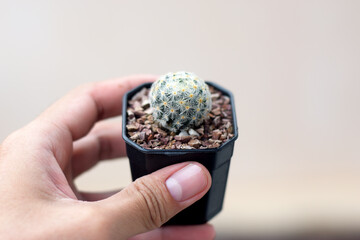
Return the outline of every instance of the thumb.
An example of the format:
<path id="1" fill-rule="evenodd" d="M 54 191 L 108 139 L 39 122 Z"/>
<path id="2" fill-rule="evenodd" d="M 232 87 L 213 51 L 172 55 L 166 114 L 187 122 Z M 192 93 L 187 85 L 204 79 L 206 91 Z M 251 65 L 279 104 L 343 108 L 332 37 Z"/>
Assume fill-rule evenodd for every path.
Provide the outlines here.
<path id="1" fill-rule="evenodd" d="M 142 177 L 138 179 L 120 192 L 102 201 L 98 202 L 101 206 L 102 212 L 106 214 L 110 234 L 114 234 L 119 237 L 127 238 L 137 234 L 149 231 L 158 228 L 172 217 L 204 196 L 211 186 L 211 176 L 205 167 L 199 163 L 191 162 L 186 162 L 166 167 L 146 176 Z"/>

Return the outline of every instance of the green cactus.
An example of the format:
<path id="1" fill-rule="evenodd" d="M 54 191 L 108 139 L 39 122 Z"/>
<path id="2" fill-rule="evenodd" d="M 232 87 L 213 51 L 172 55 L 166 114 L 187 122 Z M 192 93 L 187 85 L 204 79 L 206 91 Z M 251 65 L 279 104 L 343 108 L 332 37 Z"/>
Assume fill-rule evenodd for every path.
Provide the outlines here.
<path id="1" fill-rule="evenodd" d="M 157 81 L 153 83 L 150 92 L 150 104 L 154 111 L 153 112 L 154 119 L 163 127 L 175 132 L 188 129 L 195 126 L 199 126 L 208 116 L 208 114 L 211 110 L 211 96 L 208 85 L 201 79 L 196 76 L 195 74 L 187 72 L 171 72 L 160 77 Z"/>

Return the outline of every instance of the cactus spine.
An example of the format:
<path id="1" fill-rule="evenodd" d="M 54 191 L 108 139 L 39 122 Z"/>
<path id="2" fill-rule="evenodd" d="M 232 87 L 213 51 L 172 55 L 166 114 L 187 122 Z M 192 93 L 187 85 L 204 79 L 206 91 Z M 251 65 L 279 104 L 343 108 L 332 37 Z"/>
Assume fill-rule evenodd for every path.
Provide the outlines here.
<path id="1" fill-rule="evenodd" d="M 211 110 L 211 96 L 208 85 L 201 79 L 192 73 L 186 72 L 171 72 L 162 76 L 155 82 L 153 84 L 150 91 L 150 104 L 154 111 L 153 112 L 154 119 L 162 126 L 174 132 L 181 130 L 186 130 L 192 127 L 200 125 L 208 116 L 208 114 Z"/>

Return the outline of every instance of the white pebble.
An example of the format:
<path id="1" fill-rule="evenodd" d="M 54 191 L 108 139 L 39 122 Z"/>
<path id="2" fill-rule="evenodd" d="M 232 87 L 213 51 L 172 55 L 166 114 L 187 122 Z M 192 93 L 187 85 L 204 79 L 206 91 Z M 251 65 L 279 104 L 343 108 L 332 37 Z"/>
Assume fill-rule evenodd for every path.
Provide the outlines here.
<path id="1" fill-rule="evenodd" d="M 195 136 L 200 136 L 199 133 L 197 133 L 194 129 L 190 129 L 189 132 L 190 135 Z"/>
<path id="2" fill-rule="evenodd" d="M 188 136 L 190 135 L 186 132 L 188 131 L 183 130 L 179 133 L 179 136 Z"/>

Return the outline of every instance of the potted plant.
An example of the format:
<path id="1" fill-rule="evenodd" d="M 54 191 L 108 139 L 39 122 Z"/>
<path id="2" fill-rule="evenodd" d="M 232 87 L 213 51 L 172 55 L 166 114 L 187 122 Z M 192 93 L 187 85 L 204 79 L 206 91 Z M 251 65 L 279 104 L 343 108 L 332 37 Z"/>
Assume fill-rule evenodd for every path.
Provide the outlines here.
<path id="1" fill-rule="evenodd" d="M 201 199 L 169 220 L 167 224 L 183 225 L 188 224 L 201 224 L 206 222 L 221 211 L 224 197 L 230 162 L 233 152 L 235 140 L 238 136 L 233 94 L 227 90 L 212 82 L 205 82 L 192 73 L 186 72 L 176 72 L 164 75 L 155 82 L 143 84 L 125 94 L 123 101 L 123 137 L 125 141 L 133 180 L 169 165 L 187 161 L 196 161 L 204 165 L 209 171 L 212 177 L 212 186 L 206 195 Z"/>

